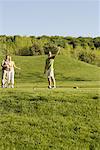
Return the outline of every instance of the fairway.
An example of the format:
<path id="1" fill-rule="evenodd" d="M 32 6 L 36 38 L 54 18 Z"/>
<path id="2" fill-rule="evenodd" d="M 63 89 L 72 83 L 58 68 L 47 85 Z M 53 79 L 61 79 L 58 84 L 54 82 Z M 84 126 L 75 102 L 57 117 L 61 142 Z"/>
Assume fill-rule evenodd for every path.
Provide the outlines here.
<path id="1" fill-rule="evenodd" d="M 65 56 L 58 56 L 55 60 L 55 74 L 57 85 L 57 89 L 48 89 L 47 87 L 48 85 L 46 77 L 43 72 L 46 56 L 26 57 L 21 57 L 14 57 L 17 66 L 21 67 L 21 70 L 16 70 L 15 77 L 15 89 L 4 89 L 0 88 L 0 150 L 99 150 L 100 148 L 100 111 L 100 68 L 96 66 L 90 65 L 83 62 L 78 61 Z M 0 57 L 0 62 L 2 59 Z M 77 87 L 79 88 L 72 88 Z"/>

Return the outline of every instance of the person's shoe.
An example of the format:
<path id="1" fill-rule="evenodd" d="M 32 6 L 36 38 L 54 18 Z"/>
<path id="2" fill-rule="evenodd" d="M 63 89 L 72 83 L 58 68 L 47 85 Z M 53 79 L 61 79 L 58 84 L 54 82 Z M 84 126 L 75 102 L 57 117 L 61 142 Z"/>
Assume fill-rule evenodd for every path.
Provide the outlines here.
<path id="1" fill-rule="evenodd" d="M 11 88 L 14 88 L 14 85 L 11 85 Z"/>
<path id="2" fill-rule="evenodd" d="M 5 85 L 0 86 L 3 88 L 5 88 Z"/>
<path id="3" fill-rule="evenodd" d="M 52 86 L 52 89 L 55 89 L 56 87 L 57 86 Z"/>
<path id="4" fill-rule="evenodd" d="M 51 89 L 52 88 L 49 84 L 48 88 Z"/>

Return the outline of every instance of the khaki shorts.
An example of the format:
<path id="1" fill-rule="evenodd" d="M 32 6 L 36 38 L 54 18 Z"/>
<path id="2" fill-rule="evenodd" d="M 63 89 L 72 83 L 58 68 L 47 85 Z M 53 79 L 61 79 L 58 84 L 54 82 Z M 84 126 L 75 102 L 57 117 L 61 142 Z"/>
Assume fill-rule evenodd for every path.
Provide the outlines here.
<path id="1" fill-rule="evenodd" d="M 50 78 L 50 77 L 54 78 L 54 70 L 53 69 L 49 69 L 48 71 L 47 69 L 47 77 Z"/>

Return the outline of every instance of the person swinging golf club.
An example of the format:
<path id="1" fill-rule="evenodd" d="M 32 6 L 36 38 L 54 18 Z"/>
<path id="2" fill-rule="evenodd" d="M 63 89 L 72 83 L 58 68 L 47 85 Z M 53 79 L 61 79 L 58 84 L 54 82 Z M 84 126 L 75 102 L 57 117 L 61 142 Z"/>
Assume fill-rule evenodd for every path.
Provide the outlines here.
<path id="1" fill-rule="evenodd" d="M 55 56 L 59 53 L 60 49 L 60 47 L 58 51 L 56 54 L 52 54 L 50 50 L 48 54 L 48 59 L 47 57 L 44 70 L 44 75 L 46 73 L 47 74 L 48 82 L 48 87 L 49 89 L 56 88 L 56 83 L 54 75 L 54 60 Z"/>

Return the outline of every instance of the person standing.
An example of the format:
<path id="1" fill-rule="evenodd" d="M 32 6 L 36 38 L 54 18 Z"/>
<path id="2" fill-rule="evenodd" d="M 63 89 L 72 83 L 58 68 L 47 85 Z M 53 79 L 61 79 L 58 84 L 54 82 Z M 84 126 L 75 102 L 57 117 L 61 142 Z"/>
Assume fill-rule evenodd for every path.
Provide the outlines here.
<path id="1" fill-rule="evenodd" d="M 48 82 L 48 87 L 49 89 L 56 88 L 56 83 L 54 75 L 54 60 L 55 56 L 59 53 L 60 49 L 60 47 L 58 51 L 56 54 L 52 54 L 50 50 L 48 54 L 48 59 L 47 57 L 44 70 L 44 75 L 46 73 L 47 74 Z"/>
<path id="2" fill-rule="evenodd" d="M 1 64 L 2 70 L 2 76 L 1 85 L 2 83 L 1 87 L 4 88 L 8 86 L 8 82 L 9 68 L 9 56 L 7 55 L 5 59 L 6 60 L 3 60 Z"/>
<path id="3" fill-rule="evenodd" d="M 10 55 L 9 60 L 9 71 L 8 78 L 8 82 L 9 88 L 11 85 L 11 88 L 14 88 L 14 68 L 21 69 L 16 66 L 14 60 L 13 62 Z"/>

